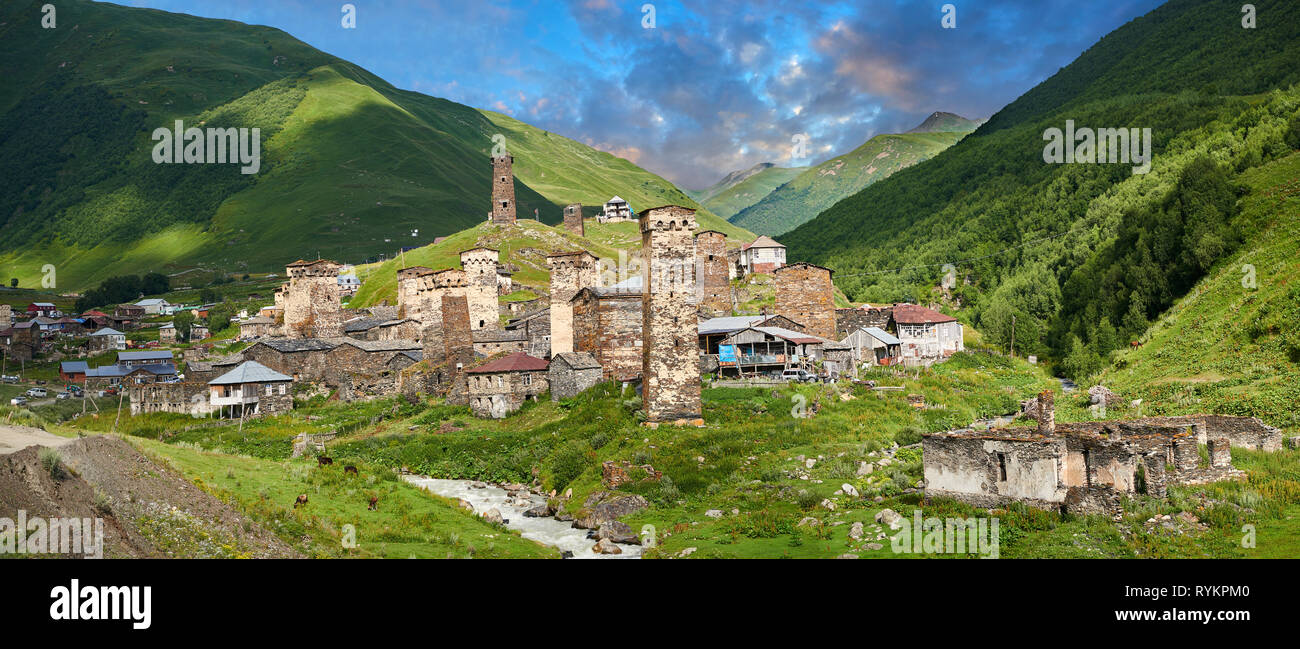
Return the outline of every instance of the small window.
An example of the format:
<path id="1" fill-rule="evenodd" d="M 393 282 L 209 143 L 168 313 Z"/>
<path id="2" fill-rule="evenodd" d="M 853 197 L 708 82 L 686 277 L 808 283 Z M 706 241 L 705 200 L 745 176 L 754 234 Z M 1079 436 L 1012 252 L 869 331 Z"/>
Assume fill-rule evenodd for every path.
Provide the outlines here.
<path id="1" fill-rule="evenodd" d="M 523 374 L 523 385 L 528 386 L 532 384 L 532 374 Z"/>
<path id="2" fill-rule="evenodd" d="M 504 376 L 497 376 L 497 387 L 502 388 L 504 388 Z"/>
<path id="3" fill-rule="evenodd" d="M 997 457 L 999 466 L 1000 480 L 1004 482 L 1007 481 L 1007 476 L 1006 459 L 1004 453 L 998 452 Z"/>

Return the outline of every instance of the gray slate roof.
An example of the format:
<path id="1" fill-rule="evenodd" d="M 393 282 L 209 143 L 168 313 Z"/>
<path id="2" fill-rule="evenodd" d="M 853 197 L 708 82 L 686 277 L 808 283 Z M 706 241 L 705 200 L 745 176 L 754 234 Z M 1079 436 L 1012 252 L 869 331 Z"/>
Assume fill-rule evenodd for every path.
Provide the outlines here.
<path id="1" fill-rule="evenodd" d="M 209 382 L 209 385 L 223 385 L 293 381 L 292 377 L 277 372 L 255 361 L 246 361 L 231 371 Z"/>
<path id="2" fill-rule="evenodd" d="M 316 338 L 306 338 L 304 339 L 275 339 L 258 341 L 257 345 L 264 345 L 282 353 L 310 351 L 323 351 L 335 348 L 340 343 Z"/>
<path id="3" fill-rule="evenodd" d="M 567 352 L 554 355 L 552 362 L 552 367 L 556 361 L 561 361 L 574 370 L 593 369 L 600 369 L 601 367 L 599 363 L 593 354 L 586 352 Z"/>

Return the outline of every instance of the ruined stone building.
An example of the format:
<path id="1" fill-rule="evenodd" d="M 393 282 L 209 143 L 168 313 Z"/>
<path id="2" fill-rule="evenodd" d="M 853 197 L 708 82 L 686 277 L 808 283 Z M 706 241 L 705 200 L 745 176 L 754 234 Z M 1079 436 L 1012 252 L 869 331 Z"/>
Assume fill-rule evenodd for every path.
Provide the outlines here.
<path id="1" fill-rule="evenodd" d="M 564 215 L 563 224 L 564 228 L 570 232 L 579 236 L 585 236 L 585 227 L 582 212 L 582 205 L 576 203 L 568 205 L 564 209 Z"/>
<path id="2" fill-rule="evenodd" d="M 570 301 L 581 289 L 600 284 L 598 260 L 595 256 L 585 251 L 551 254 L 546 259 L 550 272 L 550 351 L 552 355 L 574 351 L 573 309 Z"/>
<path id="3" fill-rule="evenodd" d="M 728 258 L 727 254 L 726 235 L 717 231 L 709 230 L 695 234 L 696 244 L 697 268 L 700 309 L 714 315 L 731 313 L 733 309 Z"/>
<path id="4" fill-rule="evenodd" d="M 328 260 L 300 261 L 288 265 L 286 270 L 289 280 L 284 299 L 284 336 L 294 338 L 321 338 L 338 337 L 342 335 L 341 307 L 338 286 L 339 264 Z"/>
<path id="5" fill-rule="evenodd" d="M 836 336 L 836 316 L 832 270 L 804 262 L 799 262 L 775 269 L 775 308 L 776 312 L 802 324 L 806 333 L 822 338 L 839 340 Z"/>
<path id="6" fill-rule="evenodd" d="M 500 225 L 514 225 L 516 221 L 516 212 L 513 169 L 513 155 L 506 154 L 499 156 L 493 156 L 491 160 L 493 168 L 491 222 Z"/>
<path id="7" fill-rule="evenodd" d="M 548 381 L 553 401 L 571 398 L 590 388 L 603 380 L 602 368 L 593 355 L 585 352 L 569 352 L 555 355 L 550 363 L 548 371 Z"/>
<path id="8" fill-rule="evenodd" d="M 549 307 L 542 307 L 531 310 L 509 321 L 505 328 L 507 333 L 512 333 L 517 336 L 522 336 L 527 342 L 525 352 L 534 357 L 547 359 L 551 357 L 551 323 Z"/>
<path id="9" fill-rule="evenodd" d="M 697 226 L 693 209 L 673 205 L 647 209 L 640 217 L 643 263 L 642 271 L 643 363 L 642 394 L 647 422 L 653 425 L 664 423 L 686 423 L 703 426 L 697 336 L 697 292 L 694 269 L 696 258 L 694 231 Z"/>
<path id="10" fill-rule="evenodd" d="M 493 329 L 500 329 L 498 274 L 499 251 L 492 249 L 480 247 L 461 252 L 460 257 L 466 281 L 465 294 L 468 300 L 472 330 Z"/>
<path id="11" fill-rule="evenodd" d="M 877 307 L 869 305 L 864 305 L 860 307 L 836 309 L 835 313 L 836 323 L 836 339 L 841 339 L 861 329 L 874 327 L 886 332 L 894 330 L 893 313 L 893 305 Z"/>
<path id="12" fill-rule="evenodd" d="M 420 334 L 420 339 L 424 346 L 426 358 L 442 358 L 444 345 L 442 340 L 443 322 L 442 306 L 444 297 L 449 295 L 465 297 L 468 291 L 469 283 L 465 271 L 458 269 L 446 269 L 418 276 L 417 298 Z"/>
<path id="13" fill-rule="evenodd" d="M 517 352 L 529 352 L 530 342 L 526 329 L 490 330 L 486 329 L 472 332 L 474 357 L 478 359 Z"/>
<path id="14" fill-rule="evenodd" d="M 515 353 L 467 371 L 465 379 L 468 404 L 475 415 L 484 418 L 503 418 L 521 407 L 526 399 L 534 399 L 548 390 L 547 361 L 534 358 L 522 353 Z"/>
<path id="15" fill-rule="evenodd" d="M 571 301 L 573 312 L 575 351 L 591 353 L 601 365 L 604 380 L 629 381 L 640 377 L 643 369 L 642 347 L 643 343 L 643 297 L 638 276 L 634 281 L 622 282 L 611 287 L 588 287 L 581 290 Z"/>
<path id="16" fill-rule="evenodd" d="M 1037 428 L 1007 428 L 984 431 L 966 429 L 925 436 L 922 442 L 926 498 L 948 497 L 985 508 L 1018 502 L 1045 509 L 1081 513 L 1118 514 L 1121 494 L 1140 494 L 1164 498 L 1170 485 L 1205 483 L 1244 477 L 1244 473 L 1232 467 L 1230 449 L 1234 445 L 1253 448 L 1280 447 L 1280 432 L 1252 418 L 1212 416 L 1066 424 L 1055 424 L 1053 394 L 1049 391 L 1038 397 L 1039 422 Z M 1207 444 L 1211 461 L 1201 463 L 1198 444 Z"/>
<path id="17" fill-rule="evenodd" d="M 450 386 L 449 402 L 458 405 L 466 403 L 465 372 L 474 361 L 474 347 L 468 300 L 464 295 L 443 295 L 440 311 L 443 321 L 442 330 L 443 356 L 449 377 L 448 382 Z M 430 350 L 426 342 L 426 350 Z"/>

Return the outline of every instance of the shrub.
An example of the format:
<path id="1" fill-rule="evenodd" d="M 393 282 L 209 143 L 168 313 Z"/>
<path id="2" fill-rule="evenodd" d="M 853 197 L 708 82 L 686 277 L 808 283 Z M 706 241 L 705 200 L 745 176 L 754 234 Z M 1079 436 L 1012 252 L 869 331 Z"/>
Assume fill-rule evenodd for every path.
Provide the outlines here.
<path id="1" fill-rule="evenodd" d="M 895 436 L 895 442 L 901 446 L 907 446 L 921 442 L 922 438 L 922 431 L 915 427 L 907 427 L 899 431 Z"/>
<path id="2" fill-rule="evenodd" d="M 579 476 L 587 467 L 588 461 L 587 452 L 580 442 L 572 441 L 558 448 L 551 459 L 551 474 L 553 483 L 552 487 L 558 490 L 563 489 Z"/>
<path id="3" fill-rule="evenodd" d="M 52 479 L 59 480 L 65 476 L 65 472 L 62 465 L 61 455 L 55 449 L 49 448 L 42 448 L 39 452 L 39 460 L 44 470 L 49 474 Z"/>
<path id="4" fill-rule="evenodd" d="M 800 490 L 795 499 L 795 502 L 798 507 L 803 510 L 810 510 L 818 504 L 820 500 L 816 494 L 806 490 Z"/>
<path id="5" fill-rule="evenodd" d="M 607 445 L 609 440 L 608 436 L 603 433 L 597 433 L 590 438 L 589 442 L 593 450 L 598 450 Z"/>

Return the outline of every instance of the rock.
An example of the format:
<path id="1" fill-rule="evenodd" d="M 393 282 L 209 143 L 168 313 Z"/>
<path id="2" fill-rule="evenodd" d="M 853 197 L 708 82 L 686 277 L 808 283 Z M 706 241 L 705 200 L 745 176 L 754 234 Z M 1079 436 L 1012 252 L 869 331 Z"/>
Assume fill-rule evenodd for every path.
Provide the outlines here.
<path id="1" fill-rule="evenodd" d="M 597 492 L 589 496 L 584 504 L 591 511 L 587 516 L 574 520 L 573 526 L 580 529 L 595 529 L 605 522 L 614 520 L 648 507 L 649 503 L 640 495 L 621 494 L 612 492 Z"/>
<path id="2" fill-rule="evenodd" d="M 563 495 L 563 499 L 567 501 L 568 500 L 572 498 L 572 488 L 567 488 Z"/>
<path id="3" fill-rule="evenodd" d="M 462 509 L 471 512 L 475 511 L 473 505 L 467 501 L 463 499 L 458 499 L 457 506 Z"/>
<path id="4" fill-rule="evenodd" d="M 859 466 L 855 475 L 862 476 L 871 474 L 874 470 L 874 464 L 863 461 L 859 463 Z"/>
<path id="5" fill-rule="evenodd" d="M 677 556 L 680 558 L 684 558 L 689 556 L 694 553 L 698 549 L 695 547 L 688 547 L 681 551 Z"/>
<path id="6" fill-rule="evenodd" d="M 573 552 L 565 550 L 561 552 L 561 559 L 570 559 L 574 557 Z"/>
<path id="7" fill-rule="evenodd" d="M 924 480 L 920 480 L 915 484 L 916 488 L 920 489 L 925 487 L 925 483 Z"/>
<path id="8" fill-rule="evenodd" d="M 864 530 L 862 522 L 854 522 L 849 532 L 849 537 L 856 541 L 861 539 Z"/>
<path id="9" fill-rule="evenodd" d="M 705 516 L 716 519 L 721 517 L 725 514 L 720 510 L 712 509 L 705 512 Z"/>
<path id="10" fill-rule="evenodd" d="M 819 505 L 829 511 L 833 511 L 837 508 L 834 502 L 828 499 L 823 499 Z"/>
<path id="11" fill-rule="evenodd" d="M 1292 449 L 1300 449 L 1300 436 L 1294 436 L 1287 438 L 1287 446 Z"/>
<path id="12" fill-rule="evenodd" d="M 812 469 L 815 465 L 817 461 L 816 459 L 809 458 L 804 461 L 805 467 L 808 469 Z"/>
<path id="13" fill-rule="evenodd" d="M 883 502 L 884 498 L 881 496 L 876 496 L 872 499 L 874 503 L 879 503 Z"/>
<path id="14" fill-rule="evenodd" d="M 816 526 L 820 524 L 819 519 L 812 517 L 803 517 L 796 525 L 796 527 L 812 526 Z"/>
<path id="15" fill-rule="evenodd" d="M 490 523 L 503 524 L 503 519 L 501 513 L 495 507 L 483 514 L 483 519 Z"/>
<path id="16" fill-rule="evenodd" d="M 836 557 L 838 559 L 857 559 L 860 557 L 855 554 L 843 554 Z"/>
<path id="17" fill-rule="evenodd" d="M 527 517 L 547 517 L 553 515 L 554 512 L 548 504 L 542 504 L 525 511 L 523 515 Z"/>
<path id="18" fill-rule="evenodd" d="M 868 543 L 865 547 L 869 550 L 876 551 L 874 550 L 879 550 L 883 549 L 883 545 L 879 543 L 873 543 Z"/>
<path id="19" fill-rule="evenodd" d="M 1090 397 L 1090 404 L 1097 405 L 1103 404 L 1107 406 L 1114 405 L 1123 401 L 1119 396 L 1109 389 L 1102 385 L 1097 385 L 1089 388 L 1088 393 Z"/>
<path id="20" fill-rule="evenodd" d="M 891 509 L 886 508 L 879 512 L 875 516 L 875 521 L 887 526 L 892 530 L 896 530 L 900 528 L 903 520 L 902 516 L 898 514 Z"/>
<path id="21" fill-rule="evenodd" d="M 639 544 L 639 539 L 633 531 L 631 527 L 625 523 L 618 521 L 610 521 L 602 524 L 596 532 L 596 538 L 602 540 L 609 540 L 615 543 Z"/>
<path id="22" fill-rule="evenodd" d="M 876 463 L 881 467 L 889 466 L 894 463 L 893 459 L 889 457 L 885 457 L 881 459 Z"/>
<path id="23" fill-rule="evenodd" d="M 592 549 L 593 553 L 602 554 L 616 555 L 622 553 L 621 549 L 616 543 L 609 539 L 602 539 L 595 544 Z"/>
<path id="24" fill-rule="evenodd" d="M 471 483 L 471 488 L 478 489 L 482 489 L 487 487 L 486 483 L 479 481 L 475 481 Z"/>
<path id="25" fill-rule="evenodd" d="M 740 512 L 738 508 L 734 508 L 730 511 L 732 515 L 739 515 Z"/>
<path id="26" fill-rule="evenodd" d="M 854 486 L 848 483 L 843 483 L 841 488 L 846 495 L 850 496 L 855 498 L 859 496 L 859 493 Z"/>

